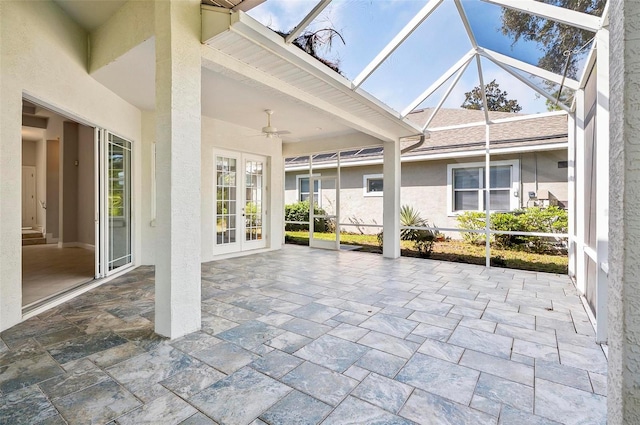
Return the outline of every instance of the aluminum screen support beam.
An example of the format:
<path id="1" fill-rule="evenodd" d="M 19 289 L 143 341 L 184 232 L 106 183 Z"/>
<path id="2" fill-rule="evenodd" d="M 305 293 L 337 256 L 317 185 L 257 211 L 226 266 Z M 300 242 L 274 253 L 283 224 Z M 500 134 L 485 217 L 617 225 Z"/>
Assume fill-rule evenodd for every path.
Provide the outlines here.
<path id="1" fill-rule="evenodd" d="M 557 22 L 590 31 L 595 32 L 601 28 L 601 18 L 596 16 L 533 0 L 481 0 L 483 1 L 521 12 L 526 13 Z"/>
<path id="2" fill-rule="evenodd" d="M 484 81 L 483 73 L 482 68 L 480 56 L 476 54 L 476 59 L 478 74 L 483 105 L 484 110 L 485 122 L 488 126 L 490 123 L 488 103 L 486 93 L 486 87 Z"/>
<path id="3" fill-rule="evenodd" d="M 441 4 L 443 0 L 432 0 L 424 6 L 409 22 L 378 54 L 363 70 L 353 81 L 353 84 L 355 88 L 359 87 L 393 52 L 399 47 L 428 16 Z"/>
<path id="4" fill-rule="evenodd" d="M 471 50 L 465 55 L 430 86 L 409 105 L 401 113 L 401 117 L 404 118 L 426 99 L 437 90 L 452 76 L 460 69 L 467 66 L 470 61 L 472 60 L 475 55 L 475 50 Z"/>
<path id="5" fill-rule="evenodd" d="M 299 36 L 318 15 L 330 4 L 332 0 L 321 0 L 302 20 L 292 31 L 290 34 L 285 37 L 285 43 L 289 44 Z"/>
<path id="6" fill-rule="evenodd" d="M 560 85 L 564 83 L 564 86 L 576 91 L 579 87 L 579 83 L 575 80 L 570 78 L 564 78 L 560 75 L 554 73 L 541 68 L 496 52 L 491 50 L 479 47 L 477 53 L 495 62 L 499 62 L 501 63 L 528 73 Z"/>
<path id="7" fill-rule="evenodd" d="M 550 101 L 555 103 L 556 99 L 545 91 L 541 89 L 527 79 L 513 71 L 504 65 L 500 62 L 490 59 L 494 63 L 501 68 L 519 80 L 541 95 Z M 571 109 L 564 104 L 560 102 L 556 105 L 567 113 L 571 113 Z"/>
<path id="8" fill-rule="evenodd" d="M 477 49 L 478 45 L 473 31 L 469 22 L 466 14 L 460 0 L 455 0 L 455 5 L 457 9 L 468 36 L 471 44 L 474 49 Z"/>
<path id="9" fill-rule="evenodd" d="M 469 65 L 470 61 L 466 62 L 461 69 L 458 72 L 458 73 L 441 99 L 424 125 L 422 129 L 423 134 L 427 129 L 427 128 L 431 123 L 454 88 L 457 84 Z"/>

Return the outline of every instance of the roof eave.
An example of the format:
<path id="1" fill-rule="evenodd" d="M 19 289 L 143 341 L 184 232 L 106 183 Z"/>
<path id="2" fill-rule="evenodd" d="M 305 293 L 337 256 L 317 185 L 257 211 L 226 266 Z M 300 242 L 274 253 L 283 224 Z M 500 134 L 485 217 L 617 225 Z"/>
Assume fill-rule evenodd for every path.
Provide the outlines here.
<path id="1" fill-rule="evenodd" d="M 387 106 L 362 89 L 355 87 L 353 83 L 346 78 L 332 70 L 296 46 L 285 42 L 284 38 L 261 24 L 243 12 L 237 12 L 212 6 L 202 5 L 202 42 L 210 46 L 217 36 L 223 32 L 230 31 L 241 36 L 258 46 L 278 56 L 296 68 L 303 71 L 329 87 L 337 89 L 362 105 L 376 112 L 379 117 L 389 122 L 392 126 L 395 139 L 421 133 L 421 128 L 415 124 L 402 119 L 400 113 Z M 372 122 L 372 127 L 378 127 L 378 123 Z"/>

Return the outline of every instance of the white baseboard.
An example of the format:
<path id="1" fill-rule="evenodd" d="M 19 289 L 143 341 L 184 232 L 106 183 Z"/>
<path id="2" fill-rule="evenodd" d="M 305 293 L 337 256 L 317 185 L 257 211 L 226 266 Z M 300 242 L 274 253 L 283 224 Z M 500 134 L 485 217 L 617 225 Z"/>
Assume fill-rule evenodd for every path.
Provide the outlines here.
<path id="1" fill-rule="evenodd" d="M 58 242 L 58 247 L 61 248 L 67 248 L 76 247 L 94 251 L 95 250 L 95 246 L 90 244 L 79 242 Z"/>

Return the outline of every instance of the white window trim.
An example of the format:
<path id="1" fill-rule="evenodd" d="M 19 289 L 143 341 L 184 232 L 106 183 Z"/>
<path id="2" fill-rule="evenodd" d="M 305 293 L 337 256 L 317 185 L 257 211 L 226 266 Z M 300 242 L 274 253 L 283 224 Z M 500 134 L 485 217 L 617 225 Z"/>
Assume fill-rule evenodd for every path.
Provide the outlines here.
<path id="1" fill-rule="evenodd" d="M 309 179 L 309 186 L 310 190 L 312 189 L 310 175 L 308 174 L 301 174 L 296 176 L 296 194 L 297 202 L 301 202 L 300 184 L 300 180 L 305 178 Z M 318 207 L 322 208 L 322 199 L 321 195 L 322 187 L 322 182 L 320 178 L 322 174 L 314 173 L 313 176 L 318 183 L 318 199 L 316 199 L 316 203 Z"/>
<path id="2" fill-rule="evenodd" d="M 366 197 L 381 197 L 383 196 L 383 192 L 369 192 L 368 189 L 368 180 L 373 179 L 382 179 L 384 185 L 384 175 L 382 174 L 365 174 L 367 175 L 363 175 L 363 196 Z"/>
<path id="3" fill-rule="evenodd" d="M 490 161 L 490 166 L 502 166 L 507 165 L 511 166 L 511 187 L 510 210 L 514 210 L 519 208 L 519 200 L 520 174 L 519 159 L 513 160 Z M 461 163 L 447 164 L 447 212 L 448 216 L 458 216 L 466 211 L 453 211 L 453 197 L 454 193 L 453 188 L 453 173 L 454 169 L 467 168 L 479 168 L 485 166 L 485 162 L 474 162 L 466 163 Z M 484 211 L 480 209 L 476 211 Z"/>

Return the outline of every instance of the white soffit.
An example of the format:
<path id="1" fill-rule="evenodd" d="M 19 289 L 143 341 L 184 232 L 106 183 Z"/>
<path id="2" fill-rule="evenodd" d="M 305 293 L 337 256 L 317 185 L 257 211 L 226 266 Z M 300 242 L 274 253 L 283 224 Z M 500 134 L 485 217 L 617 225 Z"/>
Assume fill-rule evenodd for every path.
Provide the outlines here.
<path id="1" fill-rule="evenodd" d="M 333 71 L 295 46 L 286 43 L 283 38 L 242 12 L 228 13 L 230 11 L 202 5 L 203 21 L 203 42 L 210 47 L 253 68 L 307 93 L 319 100 L 319 104 L 331 106 L 330 110 L 320 107 L 330 114 L 339 114 L 344 110 L 345 116 L 352 115 L 362 122 L 370 123 L 367 133 L 391 140 L 421 132 L 420 128 L 413 123 L 402 120 L 399 114 L 362 90 L 354 88 L 351 82 Z"/>
<path id="2" fill-rule="evenodd" d="M 126 101 L 142 110 L 155 110 L 155 37 L 152 37 L 121 56 L 114 61 L 93 73 L 92 77 Z"/>

